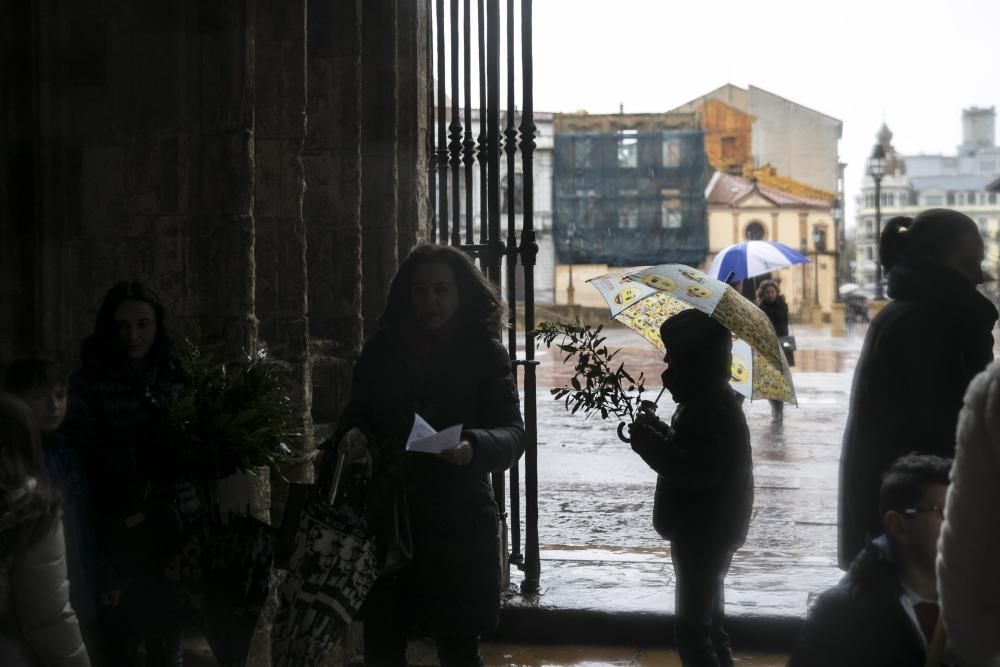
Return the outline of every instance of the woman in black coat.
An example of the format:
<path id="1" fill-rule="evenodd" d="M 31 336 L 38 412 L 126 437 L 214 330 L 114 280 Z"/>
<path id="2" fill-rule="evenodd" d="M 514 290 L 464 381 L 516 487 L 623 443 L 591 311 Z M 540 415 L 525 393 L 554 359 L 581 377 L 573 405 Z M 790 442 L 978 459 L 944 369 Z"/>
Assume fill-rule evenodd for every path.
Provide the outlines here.
<path id="1" fill-rule="evenodd" d="M 976 290 L 984 281 L 981 266 L 985 250 L 976 223 L 960 212 L 944 209 L 930 209 L 913 218 L 897 217 L 889 221 L 880 240 L 880 258 L 888 273 L 889 296 L 893 298 L 871 322 L 854 376 L 840 465 L 838 560 L 845 570 L 870 538 L 881 533 L 878 505 L 881 476 L 893 460 L 909 452 L 954 457 L 957 419 L 969 381 L 993 359 L 993 327 L 998 317 L 996 307 Z"/>
<path id="2" fill-rule="evenodd" d="M 778 286 L 777 282 L 769 279 L 761 282 L 757 290 L 757 303 L 761 310 L 765 313 L 772 324 L 778 337 L 787 337 L 789 333 L 789 313 L 787 303 Z M 772 416 L 772 421 L 779 422 L 783 421 L 783 401 L 769 400 Z M 794 354 L 792 350 L 783 346 L 783 351 L 790 366 L 794 366 Z"/>
<path id="3" fill-rule="evenodd" d="M 82 367 L 71 377 L 69 411 L 65 427 L 70 443 L 82 451 L 90 479 L 98 538 L 112 568 L 118 591 L 110 598 L 114 608 L 108 616 L 105 632 L 115 666 L 139 664 L 138 645 L 145 644 L 148 666 L 181 666 L 180 633 L 184 619 L 180 604 L 163 574 L 163 566 L 175 548 L 183 530 L 182 505 L 178 500 L 179 462 L 175 450 L 160 435 L 160 399 L 181 381 L 161 299 L 151 288 L 137 281 L 124 281 L 109 289 L 97 315 L 94 333 L 84 341 L 81 353 Z"/>
<path id="4" fill-rule="evenodd" d="M 502 305 L 491 285 L 462 251 L 446 246 L 418 245 L 402 264 L 391 285 L 379 329 L 365 345 L 354 370 L 351 397 L 338 428 L 339 450 L 351 460 L 366 456 L 373 468 L 371 487 L 405 491 L 412 529 L 413 547 L 410 563 L 394 562 L 395 574 L 382 574 L 363 607 L 366 665 L 404 665 L 407 634 L 414 624 L 436 640 L 442 666 L 480 664 L 478 636 L 496 627 L 500 597 L 499 518 L 490 478 L 514 465 L 523 451 L 524 429 L 508 353 L 498 339 L 503 321 Z M 439 454 L 405 452 L 404 447 L 416 413 L 437 430 L 462 424 L 459 444 Z M 392 533 L 392 513 L 372 508 L 377 545 L 384 554 L 391 546 L 379 540 Z"/>

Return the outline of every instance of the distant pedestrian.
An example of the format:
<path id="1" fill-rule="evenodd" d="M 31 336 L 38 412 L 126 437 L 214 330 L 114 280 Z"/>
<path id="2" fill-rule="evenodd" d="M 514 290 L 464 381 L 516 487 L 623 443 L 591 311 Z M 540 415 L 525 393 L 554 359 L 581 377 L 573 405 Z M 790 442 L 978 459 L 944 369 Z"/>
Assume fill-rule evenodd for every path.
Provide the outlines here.
<path id="1" fill-rule="evenodd" d="M 90 663 L 70 601 L 59 493 L 50 485 L 36 419 L 29 406 L 12 394 L 0 394 L 0 666 L 9 667 L 89 667 Z"/>
<path id="2" fill-rule="evenodd" d="M 968 382 L 993 359 L 993 327 L 997 319 L 997 308 L 975 288 L 984 281 L 981 266 L 985 249 L 976 224 L 961 212 L 932 208 L 913 218 L 898 217 L 890 220 L 880 239 L 880 258 L 888 273 L 889 296 L 893 298 L 871 322 L 854 376 L 841 457 L 838 518 L 840 567 L 845 570 L 869 539 L 881 532 L 877 498 L 881 475 L 897 457 L 911 451 L 953 458 L 957 418 Z"/>
<path id="3" fill-rule="evenodd" d="M 366 457 L 373 468 L 367 509 L 384 569 L 362 608 L 366 666 L 405 666 L 408 635 L 414 626 L 435 639 L 442 667 L 482 665 L 478 636 L 496 629 L 500 605 L 499 514 L 489 475 L 503 472 L 516 463 L 524 448 L 524 431 L 516 385 L 507 351 L 498 338 L 505 321 L 503 306 L 495 290 L 463 251 L 449 246 L 423 244 L 415 247 L 394 276 L 377 332 L 367 341 L 355 366 L 349 403 L 342 415 L 334 442 L 351 461 Z M 403 449 L 417 414 L 436 430 L 462 425 L 458 444 L 438 454 L 408 452 Z"/>
<path id="4" fill-rule="evenodd" d="M 951 460 L 929 455 L 908 455 L 891 464 L 881 485 L 880 506 L 884 533 L 869 543 L 855 559 L 839 583 L 819 596 L 812 605 L 787 667 L 923 667 L 935 634 L 939 612 L 935 568 L 935 560 L 949 480 Z M 954 664 L 950 657 L 944 664 Z"/>
<path id="5" fill-rule="evenodd" d="M 99 614 L 102 597 L 107 603 L 117 595 L 97 545 L 89 482 L 81 454 L 69 444 L 60 428 L 66 413 L 68 382 L 67 374 L 51 360 L 35 357 L 23 357 L 11 362 L 6 371 L 6 388 L 20 397 L 31 407 L 39 423 L 48 474 L 53 486 L 61 493 L 63 500 L 63 523 L 71 603 L 79 621 L 81 631 L 92 661 L 99 666 L 103 661 L 103 645 Z"/>
<path id="6" fill-rule="evenodd" d="M 734 664 L 728 635 L 724 629 L 724 581 L 734 553 L 745 542 L 753 503 L 752 459 L 749 432 L 739 399 L 729 386 L 732 340 L 729 330 L 700 311 L 691 309 L 671 317 L 662 324 L 659 332 L 666 350 L 663 383 L 678 405 L 669 426 L 646 411 L 630 427 L 633 448 L 658 475 L 652 521 L 659 535 L 670 541 L 675 577 L 675 636 L 684 667 L 726 667 Z"/>
<path id="7" fill-rule="evenodd" d="M 943 619 L 955 652 L 965 666 L 1000 665 L 1000 579 L 996 570 L 1000 555 L 1000 420 L 1000 362 L 994 362 L 970 384 L 959 419 L 957 451 L 948 495 L 937 564 L 937 572 Z"/>
<path id="8" fill-rule="evenodd" d="M 794 366 L 794 352 L 789 338 L 789 312 L 787 302 L 781 293 L 777 281 L 768 279 L 761 282 L 757 289 L 757 304 L 770 320 L 778 337 L 789 366 Z M 784 402 L 779 400 L 769 400 L 773 422 L 781 422 L 783 418 L 783 410 Z"/>

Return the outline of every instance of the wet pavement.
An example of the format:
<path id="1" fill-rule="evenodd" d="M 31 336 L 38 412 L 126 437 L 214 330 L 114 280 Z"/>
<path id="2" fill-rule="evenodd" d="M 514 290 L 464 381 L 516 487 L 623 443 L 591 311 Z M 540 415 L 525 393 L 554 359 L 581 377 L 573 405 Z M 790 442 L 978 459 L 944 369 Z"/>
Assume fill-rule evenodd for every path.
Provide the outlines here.
<path id="1" fill-rule="evenodd" d="M 673 576 L 668 546 L 650 526 L 656 475 L 615 435 L 615 423 L 569 414 L 547 391 L 567 380 L 571 373 L 554 352 L 539 349 L 538 431 L 539 501 L 541 560 L 541 589 L 539 597 L 513 597 L 510 605 L 549 609 L 668 614 L 673 610 Z M 833 585 L 841 575 L 836 566 L 836 499 L 839 454 L 853 372 L 863 339 L 863 330 L 844 338 L 831 338 L 828 329 L 796 329 L 798 348 L 793 376 L 799 401 L 798 407 L 786 406 L 783 424 L 773 424 L 766 400 L 744 403 L 752 440 L 756 494 L 754 513 L 746 545 L 735 555 L 726 585 L 726 614 L 733 617 L 802 617 L 810 595 Z M 649 399 L 658 393 L 661 364 L 658 351 L 625 329 L 608 329 L 608 348 L 620 347 L 627 368 L 646 373 Z M 657 413 L 668 419 L 675 406 L 665 393 Z M 511 580 L 517 585 L 521 575 L 515 568 Z"/>

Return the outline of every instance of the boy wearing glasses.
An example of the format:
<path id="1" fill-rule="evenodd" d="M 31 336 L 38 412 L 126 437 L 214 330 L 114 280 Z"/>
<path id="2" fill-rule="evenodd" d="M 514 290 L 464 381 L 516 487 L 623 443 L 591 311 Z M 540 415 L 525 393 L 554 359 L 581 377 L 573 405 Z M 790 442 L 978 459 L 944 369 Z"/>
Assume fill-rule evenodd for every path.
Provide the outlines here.
<path id="1" fill-rule="evenodd" d="M 811 608 L 789 662 L 789 667 L 811 667 L 828 665 L 921 666 L 925 664 L 928 645 L 932 640 L 939 613 L 935 562 L 952 460 L 930 455 L 909 454 L 896 460 L 883 476 L 880 495 L 883 534 L 871 542 L 855 559 L 839 583 L 819 596 Z"/>

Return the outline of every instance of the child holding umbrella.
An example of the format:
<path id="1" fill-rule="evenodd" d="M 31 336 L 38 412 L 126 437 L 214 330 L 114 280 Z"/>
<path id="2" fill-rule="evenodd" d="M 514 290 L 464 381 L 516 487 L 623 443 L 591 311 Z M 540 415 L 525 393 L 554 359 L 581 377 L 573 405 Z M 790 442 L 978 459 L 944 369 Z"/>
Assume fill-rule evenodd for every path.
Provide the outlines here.
<path id="1" fill-rule="evenodd" d="M 739 398 L 729 386 L 732 340 L 729 330 L 700 310 L 690 309 L 668 318 L 659 329 L 665 349 L 663 380 L 678 406 L 669 426 L 647 410 L 630 426 L 631 446 L 658 475 L 652 522 L 659 535 L 670 542 L 676 580 L 675 599 L 675 636 L 683 665 L 733 665 L 733 660 L 728 636 L 723 628 L 724 608 L 724 581 L 733 555 L 746 539 L 753 501 L 753 476 L 749 433 Z"/>

